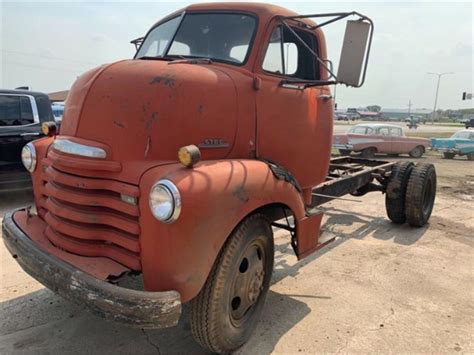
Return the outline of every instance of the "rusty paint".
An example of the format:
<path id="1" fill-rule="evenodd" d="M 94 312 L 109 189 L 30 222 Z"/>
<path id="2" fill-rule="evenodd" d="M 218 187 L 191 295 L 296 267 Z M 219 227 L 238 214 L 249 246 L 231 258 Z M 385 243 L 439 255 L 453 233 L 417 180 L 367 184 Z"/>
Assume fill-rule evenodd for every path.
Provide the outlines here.
<path id="1" fill-rule="evenodd" d="M 162 84 L 170 88 L 174 88 L 176 81 L 174 75 L 170 75 L 168 74 L 164 76 L 155 76 L 150 82 L 150 84 Z"/>

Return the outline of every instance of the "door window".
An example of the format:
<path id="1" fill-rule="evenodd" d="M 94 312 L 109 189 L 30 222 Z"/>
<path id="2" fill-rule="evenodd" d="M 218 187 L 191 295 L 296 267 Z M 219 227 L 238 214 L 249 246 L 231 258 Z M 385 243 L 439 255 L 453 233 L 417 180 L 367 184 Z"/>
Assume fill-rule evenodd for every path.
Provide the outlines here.
<path id="1" fill-rule="evenodd" d="M 34 123 L 34 120 L 31 103 L 29 97 L 24 96 L 20 96 L 0 95 L 0 126 L 19 126 Z"/>
<path id="2" fill-rule="evenodd" d="M 402 136 L 402 129 L 400 128 L 390 128 L 390 135 L 393 136 L 398 136 L 396 137 Z"/>
<path id="3" fill-rule="evenodd" d="M 381 127 L 380 129 L 379 127 L 378 134 L 384 136 L 388 136 L 389 134 L 389 128 L 387 127 Z"/>
<path id="4" fill-rule="evenodd" d="M 310 80 L 318 80 L 319 77 L 314 56 L 289 29 L 278 26 L 273 30 L 262 65 L 263 70 L 279 75 L 288 76 L 301 79 Z M 308 32 L 298 29 L 293 29 L 304 42 L 308 46 L 317 54 L 316 38 Z"/>

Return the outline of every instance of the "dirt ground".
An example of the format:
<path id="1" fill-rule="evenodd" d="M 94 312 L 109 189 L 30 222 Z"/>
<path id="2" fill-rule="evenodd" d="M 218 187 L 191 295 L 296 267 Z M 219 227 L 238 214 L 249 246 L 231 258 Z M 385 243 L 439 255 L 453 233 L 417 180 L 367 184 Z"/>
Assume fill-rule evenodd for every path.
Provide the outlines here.
<path id="1" fill-rule="evenodd" d="M 474 307 L 474 163 L 462 158 L 446 161 L 432 155 L 420 160 L 434 162 L 439 177 L 438 194 L 433 215 L 428 226 L 418 229 L 391 224 L 386 217 L 383 197 L 376 192 L 357 199 L 363 202 L 336 201 L 327 205 L 324 230 L 337 236 L 336 242 L 299 263 L 294 257 L 286 231 L 276 231 L 276 255 L 273 282 L 266 302 L 263 316 L 252 338 L 238 353 L 247 354 L 314 352 L 336 353 L 373 352 L 473 353 Z M 178 327 L 162 330 L 148 330 L 132 329 L 96 318 L 77 306 L 63 300 L 23 273 L 1 243 L 0 298 L 0 353 L 127 353 L 141 354 L 156 353 L 204 353 L 191 337 L 186 309 Z M 30 203 L 30 193 L 0 194 L 0 219 L 6 210 Z"/>

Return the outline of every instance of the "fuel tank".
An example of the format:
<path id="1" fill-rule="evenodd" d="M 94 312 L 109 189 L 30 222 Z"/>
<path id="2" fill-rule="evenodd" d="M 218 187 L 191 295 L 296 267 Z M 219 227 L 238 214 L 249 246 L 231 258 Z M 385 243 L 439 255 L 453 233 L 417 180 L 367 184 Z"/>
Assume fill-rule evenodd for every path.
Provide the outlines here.
<path id="1" fill-rule="evenodd" d="M 225 158 L 231 150 L 234 143 L 237 126 L 237 95 L 233 79 L 214 64 L 192 64 L 185 61 L 143 60 L 125 60 L 94 69 L 81 76 L 72 87 L 68 97 L 60 134 L 103 144 L 109 147 L 112 155 L 109 159 L 122 162 L 143 160 L 157 162 L 176 161 L 177 152 L 180 147 L 191 144 L 202 147 L 202 159 L 214 159 Z"/>

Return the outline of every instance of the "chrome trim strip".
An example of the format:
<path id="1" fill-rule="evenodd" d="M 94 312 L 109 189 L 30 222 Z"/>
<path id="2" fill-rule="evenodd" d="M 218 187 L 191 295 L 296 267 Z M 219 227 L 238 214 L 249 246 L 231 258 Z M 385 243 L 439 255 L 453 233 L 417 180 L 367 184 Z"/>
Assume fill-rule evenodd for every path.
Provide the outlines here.
<path id="1" fill-rule="evenodd" d="M 102 159 L 106 158 L 106 152 L 101 148 L 89 146 L 73 142 L 67 139 L 55 139 L 53 144 L 53 148 L 58 151 L 63 153 L 80 156 L 91 158 L 102 158 Z"/>

